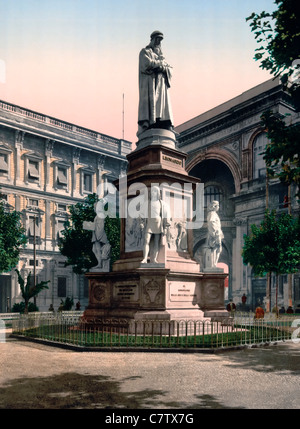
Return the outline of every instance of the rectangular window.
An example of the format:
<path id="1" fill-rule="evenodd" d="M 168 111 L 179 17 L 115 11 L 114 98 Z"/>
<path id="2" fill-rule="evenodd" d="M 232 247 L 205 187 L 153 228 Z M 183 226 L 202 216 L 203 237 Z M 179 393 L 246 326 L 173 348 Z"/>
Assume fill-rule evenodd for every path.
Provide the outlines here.
<path id="1" fill-rule="evenodd" d="M 68 184 L 68 172 L 67 168 L 63 167 L 58 167 L 57 170 L 57 184 L 59 187 L 66 188 Z"/>
<path id="2" fill-rule="evenodd" d="M 61 233 L 64 229 L 64 221 L 58 221 L 57 226 L 57 241 L 61 241 L 59 240 L 62 238 L 62 234 Z"/>
<path id="3" fill-rule="evenodd" d="M 57 211 L 62 212 L 67 212 L 67 205 L 63 204 L 57 204 Z"/>
<path id="4" fill-rule="evenodd" d="M 39 162 L 37 161 L 29 160 L 28 163 L 28 177 L 31 181 L 35 181 L 35 182 L 39 181 L 39 176 L 40 178 L 39 171 Z"/>
<path id="5" fill-rule="evenodd" d="M 34 235 L 37 237 L 41 236 L 40 235 L 40 226 L 38 217 L 30 216 L 29 219 L 28 235 L 33 237 Z"/>
<path id="6" fill-rule="evenodd" d="M 294 300 L 296 301 L 300 301 L 300 278 L 295 277 L 294 280 Z"/>
<path id="7" fill-rule="evenodd" d="M 34 286 L 34 276 L 32 272 L 30 278 L 29 282 L 29 286 L 32 287 Z M 36 276 L 35 279 L 35 284 L 38 284 L 39 280 L 38 281 L 38 276 Z"/>
<path id="8" fill-rule="evenodd" d="M 36 199 L 29 199 L 28 202 L 28 206 L 34 207 L 38 207 L 39 203 L 40 202 Z"/>
<path id="9" fill-rule="evenodd" d="M 84 173 L 83 180 L 83 188 L 85 192 L 92 192 L 92 174 L 88 173 Z"/>
<path id="10" fill-rule="evenodd" d="M 8 155 L 6 154 L 0 153 L 0 175 L 2 175 L 3 176 L 8 174 Z"/>
<path id="11" fill-rule="evenodd" d="M 204 191 L 204 205 L 206 209 L 212 201 L 218 201 L 220 205 L 222 195 L 221 191 L 218 187 L 210 185 L 211 186 L 207 186 Z"/>
<path id="12" fill-rule="evenodd" d="M 59 276 L 57 282 L 57 296 L 63 298 L 67 296 L 67 281 L 66 277 L 63 277 Z"/>

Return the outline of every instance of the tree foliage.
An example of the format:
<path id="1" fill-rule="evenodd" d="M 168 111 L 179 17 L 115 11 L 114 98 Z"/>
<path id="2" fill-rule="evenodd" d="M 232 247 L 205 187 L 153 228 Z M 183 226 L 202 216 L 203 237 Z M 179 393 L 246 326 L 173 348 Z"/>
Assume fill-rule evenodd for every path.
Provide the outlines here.
<path id="1" fill-rule="evenodd" d="M 260 61 L 260 67 L 271 72 L 275 76 L 281 76 L 282 82 L 287 85 L 289 77 L 295 73 L 294 62 L 299 59 L 300 45 L 300 15 L 299 6 L 297 0 L 275 0 L 274 4 L 278 5 L 278 9 L 270 13 L 263 11 L 258 14 L 253 12 L 250 16 L 246 18 L 246 21 L 251 21 L 250 26 L 255 35 L 255 39 L 260 46 L 256 49 L 255 60 Z M 299 84 L 291 89 L 298 92 L 297 88 Z M 295 66 L 299 70 L 299 64 Z"/>
<path id="2" fill-rule="evenodd" d="M 14 313 L 19 313 L 23 314 L 25 311 L 25 303 L 23 300 L 22 302 L 14 304 L 11 310 Z M 36 312 L 40 310 L 38 308 L 33 302 L 29 302 L 28 305 L 28 310 L 27 308 L 28 313 L 32 312 Z"/>
<path id="3" fill-rule="evenodd" d="M 278 279 L 279 275 L 297 272 L 300 262 L 300 222 L 299 218 L 295 219 L 290 215 L 285 213 L 279 216 L 276 215 L 276 211 L 266 211 L 264 218 L 260 225 L 251 225 L 251 235 L 244 235 L 244 244 L 242 254 L 244 263 L 252 266 L 254 275 L 262 277 L 269 273 L 275 273 L 276 277 L 276 309 L 277 307 Z"/>
<path id="4" fill-rule="evenodd" d="M 83 222 L 88 221 L 92 222 L 95 217 L 95 212 L 94 207 L 97 200 L 97 194 L 92 194 L 87 196 L 85 200 L 69 207 L 70 217 L 65 223 L 65 227 L 62 233 L 62 238 L 60 239 L 59 248 L 62 255 L 67 257 L 66 266 L 73 266 L 73 271 L 77 274 L 81 274 L 97 264 L 97 260 L 92 250 L 91 237 L 92 239 L 92 232 L 87 230 L 83 229 Z"/>
<path id="5" fill-rule="evenodd" d="M 83 229 L 83 222 L 86 221 L 93 222 L 95 217 L 95 205 L 98 200 L 97 194 L 92 194 L 87 196 L 84 201 L 69 207 L 70 213 L 70 217 L 65 224 L 65 228 L 62 232 L 62 237 L 59 246 L 61 254 L 67 257 L 66 265 L 71 265 L 73 270 L 77 274 L 82 274 L 94 266 L 96 266 L 98 262 L 92 250 L 92 231 Z M 111 246 L 111 264 L 119 257 L 120 247 L 120 220 L 118 217 L 114 218 L 107 217 L 105 219 L 105 231 Z"/>
<path id="6" fill-rule="evenodd" d="M 244 245 L 242 254 L 244 263 L 252 266 L 255 276 L 264 276 L 267 272 L 272 272 L 276 274 L 284 274 L 296 272 L 300 263 L 300 221 L 285 213 L 279 216 L 276 215 L 276 211 L 266 211 L 264 218 L 260 225 L 251 225 L 251 235 L 244 235 Z"/>
<path id="7" fill-rule="evenodd" d="M 19 260 L 19 256 L 21 247 L 26 244 L 27 240 L 24 229 L 21 222 L 21 216 L 19 212 L 13 211 L 6 211 L 4 202 L 0 200 L 0 272 L 7 272 L 13 269 L 17 264 Z"/>
<path id="8" fill-rule="evenodd" d="M 119 259 L 120 255 L 120 219 L 118 216 L 114 217 L 109 217 L 108 215 L 105 219 L 105 229 L 107 236 L 109 242 L 111 246 L 111 265 L 117 260 Z"/>
<path id="9" fill-rule="evenodd" d="M 268 174 L 272 177 L 278 177 L 281 182 L 289 185 L 295 183 L 299 188 L 300 182 L 299 146 L 300 138 L 300 124 L 294 126 L 288 125 L 282 120 L 274 115 L 272 112 L 268 111 L 263 114 L 261 118 L 267 131 L 269 141 L 265 148 L 264 157 L 266 163 Z"/>
<path id="10" fill-rule="evenodd" d="M 260 67 L 268 71 L 276 77 L 280 76 L 283 87 L 290 96 L 290 100 L 296 112 L 300 110 L 300 8 L 297 0 L 274 0 L 278 8 L 272 12 L 253 13 L 245 20 L 250 22 L 251 31 L 255 33 L 255 38 L 259 44 L 254 57 L 260 63 Z M 296 183 L 299 187 L 299 178 L 300 174 L 299 157 L 300 124 L 287 123 L 288 118 L 280 117 L 276 112 L 268 111 L 261 116 L 263 126 L 267 131 L 270 142 L 265 149 L 264 156 L 269 174 L 278 178 L 286 184 Z M 278 173 L 278 166 L 282 167 Z"/>
<path id="11" fill-rule="evenodd" d="M 31 284 L 31 271 L 28 275 L 26 285 L 23 278 L 18 270 L 16 269 L 17 274 L 22 296 L 24 300 L 25 304 L 24 314 L 28 314 L 28 308 L 29 300 L 34 297 L 38 295 L 43 289 L 48 289 L 48 288 L 47 284 L 51 281 L 49 280 L 40 282 L 34 285 Z"/>

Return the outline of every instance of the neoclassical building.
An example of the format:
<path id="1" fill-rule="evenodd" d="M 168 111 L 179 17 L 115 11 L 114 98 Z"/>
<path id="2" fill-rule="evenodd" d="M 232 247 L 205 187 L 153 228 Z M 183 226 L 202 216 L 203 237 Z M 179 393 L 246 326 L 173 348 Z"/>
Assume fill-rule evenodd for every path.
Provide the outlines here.
<path id="1" fill-rule="evenodd" d="M 126 173 L 127 165 L 126 155 L 131 151 L 131 143 L 122 139 L 118 139 L 6 102 L 0 101 L 0 189 L 8 209 L 14 209 L 21 212 L 23 222 L 28 238 L 28 243 L 21 253 L 18 268 L 26 279 L 30 271 L 34 274 L 34 262 L 37 282 L 50 279 L 50 287 L 39 294 L 36 303 L 40 311 L 47 311 L 51 303 L 57 309 L 62 299 L 73 298 L 75 304 L 79 299 L 83 310 L 88 301 L 88 289 L 85 277 L 74 274 L 71 267 L 64 267 L 65 261 L 58 248 L 58 240 L 68 214 L 68 207 L 83 200 L 88 194 L 99 191 L 99 184 L 104 190 L 107 183 L 111 183 L 121 175 Z M 22 300 L 15 270 L 9 273 L 1 273 L 0 278 L 0 313 L 11 309 L 14 303 Z"/>
<path id="2" fill-rule="evenodd" d="M 178 134 L 178 148 L 188 153 L 187 168 L 190 175 L 198 177 L 204 183 L 205 205 L 205 220 L 207 204 L 214 199 L 220 202 L 220 215 L 224 235 L 223 248 L 220 261 L 227 266 L 229 274 L 228 289 L 228 299 L 232 298 L 237 304 L 241 302 L 242 294 L 247 295 L 247 304 L 254 309 L 258 302 L 264 302 L 266 294 L 266 278 L 254 278 L 251 267 L 244 265 L 241 256 L 244 234 L 250 233 L 250 224 L 259 224 L 263 217 L 266 207 L 282 212 L 290 210 L 292 214 L 299 215 L 299 206 L 295 198 L 295 189 L 283 185 L 277 180 L 269 180 L 266 187 L 266 169 L 262 154 L 267 141 L 266 132 L 262 129 L 260 117 L 263 112 L 271 109 L 289 121 L 298 122 L 299 118 L 290 105 L 288 96 L 282 89 L 278 80 L 271 79 L 212 109 L 176 127 Z M 279 288 L 278 303 L 286 307 L 291 304 L 295 307 L 300 304 L 299 274 L 281 276 Z M 194 254 L 202 263 L 202 249 L 206 236 L 206 225 L 194 233 Z M 271 309 L 275 304 L 275 281 L 271 278 Z"/>

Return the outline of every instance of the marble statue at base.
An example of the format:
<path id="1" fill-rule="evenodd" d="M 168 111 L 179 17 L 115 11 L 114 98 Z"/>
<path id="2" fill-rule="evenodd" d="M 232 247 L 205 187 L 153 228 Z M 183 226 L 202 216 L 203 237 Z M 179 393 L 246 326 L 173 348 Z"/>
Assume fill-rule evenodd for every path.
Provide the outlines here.
<path id="1" fill-rule="evenodd" d="M 224 237 L 221 227 L 221 222 L 218 214 L 217 213 L 219 209 L 219 201 L 212 201 L 208 207 L 207 223 L 208 229 L 208 233 L 206 242 L 204 250 L 204 269 L 216 269 L 222 250 L 222 240 Z"/>
<path id="2" fill-rule="evenodd" d="M 93 222 L 83 222 L 83 228 L 92 231 L 92 242 L 93 246 L 92 250 L 98 262 L 98 264 L 90 269 L 91 272 L 110 272 L 110 262 L 111 246 L 109 242 L 104 228 L 105 224 L 104 207 L 106 201 L 101 199 L 96 203 L 95 209 L 96 215 Z"/>
<path id="3" fill-rule="evenodd" d="M 151 195 L 150 202 L 146 201 L 141 211 L 142 222 L 141 223 L 141 227 L 144 232 L 144 237 L 143 258 L 142 263 L 147 263 L 150 250 L 150 241 L 153 236 L 154 243 L 153 252 L 150 256 L 150 263 L 158 263 L 157 257 L 161 246 L 163 246 L 162 239 L 166 236 L 168 227 L 170 226 L 169 216 L 169 207 L 161 199 L 160 194 L 160 190 L 158 186 L 151 187 Z"/>

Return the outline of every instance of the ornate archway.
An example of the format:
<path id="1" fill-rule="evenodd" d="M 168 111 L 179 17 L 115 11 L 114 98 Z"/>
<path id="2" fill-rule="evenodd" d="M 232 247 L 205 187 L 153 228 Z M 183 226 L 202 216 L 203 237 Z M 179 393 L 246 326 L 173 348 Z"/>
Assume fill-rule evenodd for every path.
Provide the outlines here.
<path id="1" fill-rule="evenodd" d="M 227 151 L 220 149 L 208 149 L 200 152 L 196 155 L 189 155 L 186 166 L 186 170 L 190 173 L 192 169 L 200 163 L 206 160 L 217 160 L 223 162 L 229 169 L 232 175 L 234 180 L 235 190 L 236 193 L 240 191 L 241 177 L 242 179 L 241 169 L 237 162 Z"/>

